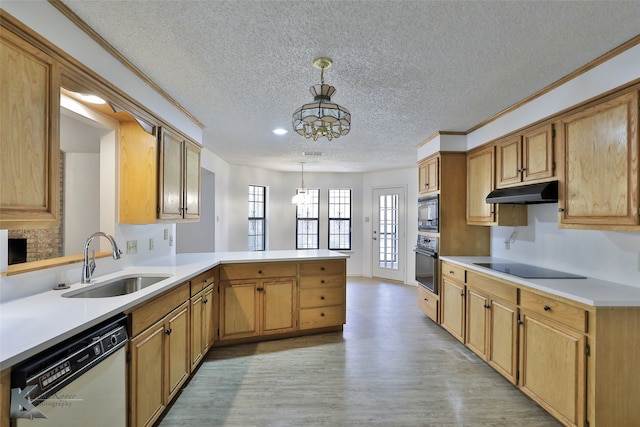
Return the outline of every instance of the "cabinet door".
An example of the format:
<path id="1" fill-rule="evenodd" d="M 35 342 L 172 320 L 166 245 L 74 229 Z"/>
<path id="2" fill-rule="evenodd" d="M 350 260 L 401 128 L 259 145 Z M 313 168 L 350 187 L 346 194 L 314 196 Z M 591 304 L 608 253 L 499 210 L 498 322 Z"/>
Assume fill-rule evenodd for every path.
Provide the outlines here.
<path id="1" fill-rule="evenodd" d="M 576 426 L 584 426 L 585 410 L 585 340 L 584 335 L 546 321 L 542 318 L 534 317 L 524 314 L 522 318 L 520 383 L 521 390 L 535 400 L 542 406 L 567 425 Z"/>
<path id="2" fill-rule="evenodd" d="M 507 187 L 518 184 L 522 181 L 522 160 L 521 137 L 519 136 L 496 143 L 496 156 L 497 188 Z"/>
<path id="3" fill-rule="evenodd" d="M 443 278 L 442 283 L 442 292 L 441 296 L 442 312 L 442 326 L 450 332 L 455 337 L 462 342 L 464 342 L 464 310 L 465 290 L 464 286 L 448 279 Z"/>
<path id="4" fill-rule="evenodd" d="M 554 151 L 553 142 L 553 125 L 549 124 L 533 130 L 524 134 L 522 138 L 522 182 L 528 183 L 547 180 L 555 175 Z"/>
<path id="5" fill-rule="evenodd" d="M 289 279 L 264 280 L 261 285 L 263 302 L 262 319 L 262 334 L 280 333 L 295 330 L 296 326 L 296 312 L 297 308 L 296 303 L 296 282 L 295 278 L 287 278 Z"/>
<path id="6" fill-rule="evenodd" d="M 167 356 L 166 361 L 166 388 L 168 395 L 166 396 L 165 403 L 169 402 L 179 390 L 181 385 L 188 379 L 190 373 L 189 346 L 189 317 L 189 302 L 186 302 L 167 316 L 165 333 L 166 351 Z"/>
<path id="7" fill-rule="evenodd" d="M 560 195 L 559 206 L 561 211 L 560 220 L 562 224 L 617 225 L 638 225 L 638 93 L 634 91 L 560 120 L 559 138 L 564 158 L 564 171 L 560 184 Z"/>
<path id="8" fill-rule="evenodd" d="M 513 383 L 516 384 L 517 366 L 517 309 L 515 305 L 492 300 L 489 302 L 489 315 L 488 334 L 489 342 L 487 350 L 487 360 L 490 365 Z"/>
<path id="9" fill-rule="evenodd" d="M 191 298 L 191 343 L 190 347 L 191 351 L 191 360 L 192 370 L 196 368 L 198 364 L 204 356 L 204 347 L 205 343 L 204 330 L 204 296 L 202 292 Z"/>
<path id="10" fill-rule="evenodd" d="M 161 133 L 160 156 L 160 177 L 159 181 L 160 207 L 159 217 L 162 219 L 181 219 L 183 215 L 183 142 L 175 135 L 163 129 Z"/>
<path id="11" fill-rule="evenodd" d="M 220 332 L 219 336 L 220 340 L 239 338 L 259 335 L 258 312 L 258 303 L 257 280 L 240 280 L 238 281 L 222 281 L 220 285 Z"/>
<path id="12" fill-rule="evenodd" d="M 16 228 L 35 223 L 55 228 L 59 225 L 60 211 L 60 153 L 59 146 L 60 96 L 59 92 L 60 82 L 59 68 L 54 60 L 3 28 L 0 40 L 0 125 L 0 200 L 0 228 Z"/>
<path id="13" fill-rule="evenodd" d="M 200 215 L 200 192 L 201 184 L 200 161 L 200 147 L 190 141 L 186 141 L 185 146 L 184 195 L 184 205 L 185 209 L 184 214 L 184 219 L 199 219 Z"/>
<path id="14" fill-rule="evenodd" d="M 164 342 L 165 332 L 164 321 L 160 321 L 130 341 L 131 364 L 129 374 L 130 423 L 131 427 L 139 427 L 152 425 L 153 423 L 165 409 L 165 355 L 166 351 Z"/>
<path id="15" fill-rule="evenodd" d="M 487 346 L 487 336 L 488 330 L 487 325 L 487 321 L 489 305 L 489 298 L 485 295 L 471 288 L 467 288 L 466 305 L 466 331 L 465 342 L 468 347 L 482 358 L 486 360 Z"/>
<path id="16" fill-rule="evenodd" d="M 468 154 L 467 161 L 467 222 L 471 224 L 485 224 L 494 222 L 494 205 L 485 203 L 486 196 L 494 189 L 494 147 L 492 146 Z"/>
<path id="17" fill-rule="evenodd" d="M 136 122 L 120 122 L 120 167 L 119 222 L 126 224 L 155 224 L 157 203 L 157 141 L 155 136 L 148 133 Z"/>

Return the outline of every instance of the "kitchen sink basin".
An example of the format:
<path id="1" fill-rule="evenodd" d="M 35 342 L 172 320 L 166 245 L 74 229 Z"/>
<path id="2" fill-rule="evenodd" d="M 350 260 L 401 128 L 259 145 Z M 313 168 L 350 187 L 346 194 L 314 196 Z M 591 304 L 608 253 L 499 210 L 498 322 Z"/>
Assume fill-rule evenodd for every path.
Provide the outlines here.
<path id="1" fill-rule="evenodd" d="M 143 275 L 131 275 L 107 281 L 103 283 L 98 283 L 82 289 L 66 293 L 62 295 L 63 297 L 74 298 L 104 298 L 124 295 L 133 293 L 172 276 L 170 275 L 151 275 L 147 276 Z"/>

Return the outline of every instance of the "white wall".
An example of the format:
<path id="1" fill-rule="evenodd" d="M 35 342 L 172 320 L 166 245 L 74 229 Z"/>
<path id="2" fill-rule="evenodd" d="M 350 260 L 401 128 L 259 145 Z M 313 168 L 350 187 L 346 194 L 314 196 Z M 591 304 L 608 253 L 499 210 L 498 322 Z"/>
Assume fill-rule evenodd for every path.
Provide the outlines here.
<path id="1" fill-rule="evenodd" d="M 100 194 L 97 190 L 100 186 L 100 155 L 96 153 L 65 153 L 64 195 L 64 235 L 63 242 L 65 255 L 69 255 L 81 253 L 86 238 L 92 233 L 100 229 L 99 223 L 100 219 Z"/>

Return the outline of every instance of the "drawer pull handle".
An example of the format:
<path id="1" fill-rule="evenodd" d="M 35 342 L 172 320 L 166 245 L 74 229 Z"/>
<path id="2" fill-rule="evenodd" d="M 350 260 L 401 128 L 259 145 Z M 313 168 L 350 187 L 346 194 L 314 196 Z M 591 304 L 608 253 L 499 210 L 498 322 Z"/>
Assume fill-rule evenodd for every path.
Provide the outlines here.
<path id="1" fill-rule="evenodd" d="M 543 307 L 544 311 L 550 311 L 551 309 L 551 307 L 547 305 L 546 305 Z"/>

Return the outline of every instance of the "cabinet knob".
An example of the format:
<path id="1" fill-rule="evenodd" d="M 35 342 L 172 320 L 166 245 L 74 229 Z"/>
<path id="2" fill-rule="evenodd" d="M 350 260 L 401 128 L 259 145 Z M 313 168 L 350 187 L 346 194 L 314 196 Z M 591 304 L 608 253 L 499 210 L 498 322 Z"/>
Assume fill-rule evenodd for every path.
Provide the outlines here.
<path id="1" fill-rule="evenodd" d="M 321 317 L 324 317 L 325 315 L 322 311 L 320 314 Z"/>
<path id="2" fill-rule="evenodd" d="M 490 305 L 485 304 L 484 307 L 486 309 L 490 309 L 491 308 Z"/>
<path id="3" fill-rule="evenodd" d="M 522 325 L 524 322 L 522 320 L 518 319 L 517 321 L 518 325 Z"/>
<path id="4" fill-rule="evenodd" d="M 326 283 L 325 282 L 325 280 L 323 279 L 319 282 L 322 284 Z"/>
<path id="5" fill-rule="evenodd" d="M 564 212 L 564 208 L 558 208 L 558 212 Z"/>
<path id="6" fill-rule="evenodd" d="M 465 293 L 463 292 L 460 294 L 463 298 L 465 295 Z"/>
<path id="7" fill-rule="evenodd" d="M 206 283 L 207 283 L 207 279 L 204 279 L 203 282 Z"/>
<path id="8" fill-rule="evenodd" d="M 450 276 L 451 275 L 454 275 L 454 271 L 449 271 Z"/>
<path id="9" fill-rule="evenodd" d="M 551 307 L 547 305 L 546 305 L 543 307 L 544 311 L 550 311 L 551 309 Z"/>
<path id="10" fill-rule="evenodd" d="M 257 291 L 264 291 L 264 288 L 260 287 L 259 288 L 258 286 Z"/>
<path id="11" fill-rule="evenodd" d="M 320 268 L 322 272 L 323 271 L 325 270 L 325 267 L 324 266 Z"/>
<path id="12" fill-rule="evenodd" d="M 320 299 L 323 300 L 326 298 L 324 296 L 320 296 Z"/>
<path id="13" fill-rule="evenodd" d="M 208 301 L 208 299 L 204 299 L 203 302 L 203 303 L 207 303 Z"/>
<path id="14" fill-rule="evenodd" d="M 166 335 L 170 335 L 172 333 L 172 329 L 170 328 L 168 328 L 165 332 Z"/>
<path id="15" fill-rule="evenodd" d="M 258 270 L 258 274 L 262 274 L 262 270 Z"/>

